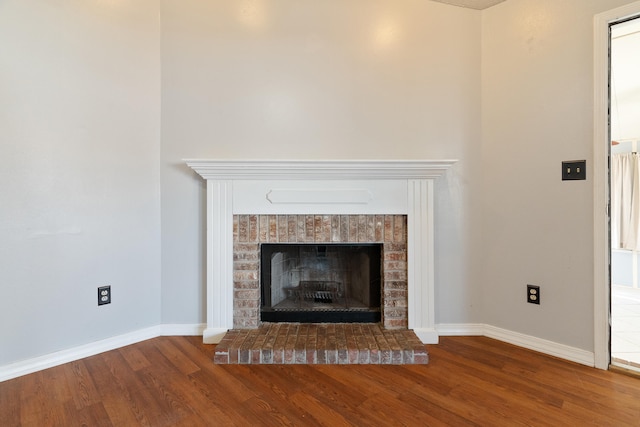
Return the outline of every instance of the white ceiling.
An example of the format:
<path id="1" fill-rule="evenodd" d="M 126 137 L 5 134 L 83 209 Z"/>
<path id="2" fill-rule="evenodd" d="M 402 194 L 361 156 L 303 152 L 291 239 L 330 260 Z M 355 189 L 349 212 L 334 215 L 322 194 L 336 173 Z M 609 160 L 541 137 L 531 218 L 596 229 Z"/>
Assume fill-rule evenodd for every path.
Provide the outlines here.
<path id="1" fill-rule="evenodd" d="M 464 7 L 478 10 L 482 10 L 493 6 L 507 0 L 431 0 L 437 2 L 449 4 L 461 7 Z"/>

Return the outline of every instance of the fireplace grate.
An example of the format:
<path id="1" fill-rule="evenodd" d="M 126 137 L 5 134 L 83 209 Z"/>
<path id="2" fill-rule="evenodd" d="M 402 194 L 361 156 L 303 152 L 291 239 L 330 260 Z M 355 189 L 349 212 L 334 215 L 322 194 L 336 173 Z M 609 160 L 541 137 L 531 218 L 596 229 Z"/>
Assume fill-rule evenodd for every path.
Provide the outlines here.
<path id="1" fill-rule="evenodd" d="M 287 293 L 287 298 L 298 301 L 310 301 L 329 304 L 332 303 L 342 297 L 344 293 L 343 290 L 342 283 L 333 281 L 300 281 L 299 286 L 284 288 Z"/>

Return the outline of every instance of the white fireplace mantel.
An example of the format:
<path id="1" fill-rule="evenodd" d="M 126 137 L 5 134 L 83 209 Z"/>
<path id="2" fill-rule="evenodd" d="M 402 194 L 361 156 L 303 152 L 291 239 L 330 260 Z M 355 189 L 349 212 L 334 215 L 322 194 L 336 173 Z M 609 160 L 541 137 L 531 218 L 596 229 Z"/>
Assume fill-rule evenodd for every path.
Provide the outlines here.
<path id="1" fill-rule="evenodd" d="M 207 181 L 207 327 L 204 332 L 204 342 L 216 344 L 233 325 L 233 215 L 240 214 L 406 214 L 408 235 L 407 255 L 408 281 L 408 325 L 424 343 L 438 343 L 438 335 L 435 328 L 434 297 L 434 239 L 433 182 L 457 160 L 211 160 L 193 159 L 184 162 Z"/>

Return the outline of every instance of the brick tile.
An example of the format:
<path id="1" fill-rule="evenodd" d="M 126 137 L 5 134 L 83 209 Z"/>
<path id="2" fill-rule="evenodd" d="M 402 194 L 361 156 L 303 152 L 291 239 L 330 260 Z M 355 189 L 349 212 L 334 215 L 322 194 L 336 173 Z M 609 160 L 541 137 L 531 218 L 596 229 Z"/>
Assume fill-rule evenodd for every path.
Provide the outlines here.
<path id="1" fill-rule="evenodd" d="M 340 236 L 340 242 L 349 242 L 349 220 L 350 216 L 346 215 L 341 215 L 339 216 L 340 220 L 340 224 L 339 228 Z"/>
<path id="2" fill-rule="evenodd" d="M 214 363 L 219 364 L 228 364 L 230 360 L 229 358 L 229 354 L 228 353 L 216 351 L 214 355 Z"/>
<path id="3" fill-rule="evenodd" d="M 298 240 L 298 226 L 297 217 L 294 215 L 288 215 L 287 218 L 287 236 L 289 242 L 297 242 Z"/>
<path id="4" fill-rule="evenodd" d="M 269 242 L 278 242 L 278 235 L 277 220 L 277 216 L 275 215 L 268 215 L 269 238 Z"/>
<path id="5" fill-rule="evenodd" d="M 258 242 L 262 243 L 269 242 L 269 217 L 266 215 L 258 215 Z"/>
<path id="6" fill-rule="evenodd" d="M 286 215 L 278 215 L 277 218 L 277 238 L 279 242 L 286 243 L 288 242 L 288 219 Z"/>
<path id="7" fill-rule="evenodd" d="M 338 362 L 337 342 L 336 337 L 336 324 L 328 324 L 327 327 L 326 352 L 326 364 L 337 364 Z"/>
<path id="8" fill-rule="evenodd" d="M 322 242 L 331 242 L 331 216 L 329 215 L 323 215 L 322 218 Z"/>
<path id="9" fill-rule="evenodd" d="M 315 219 L 313 215 L 306 215 L 304 216 L 305 226 L 305 242 L 313 242 L 315 234 L 314 230 L 315 226 Z"/>
<path id="10" fill-rule="evenodd" d="M 375 224 L 375 216 L 373 215 L 368 215 L 366 218 L 367 222 L 366 227 L 366 241 L 369 242 L 374 242 L 375 240 L 375 229 L 376 231 Z"/>
<path id="11" fill-rule="evenodd" d="M 352 324 L 346 324 L 345 337 L 346 345 L 348 356 L 348 364 L 357 364 L 359 359 L 359 355 L 357 342 L 353 326 Z"/>
<path id="12" fill-rule="evenodd" d="M 229 358 L 229 363 L 234 364 L 239 363 L 240 353 L 240 348 L 246 339 L 250 332 L 249 330 L 232 330 L 227 333 L 235 335 L 233 342 L 230 347 Z"/>
<path id="13" fill-rule="evenodd" d="M 247 271 L 247 270 L 251 271 L 252 270 L 256 272 L 257 273 L 259 269 L 259 261 L 255 260 L 257 261 L 235 261 L 234 264 L 234 270 L 238 271 L 239 270 Z"/>
<path id="14" fill-rule="evenodd" d="M 259 281 L 255 280 L 253 281 L 238 281 L 234 282 L 234 289 L 240 290 L 245 289 L 258 289 L 259 291 L 260 284 L 259 286 Z"/>
<path id="15" fill-rule="evenodd" d="M 317 360 L 317 325 L 310 325 L 307 338 L 305 347 L 306 357 L 306 364 L 315 364 Z"/>
<path id="16" fill-rule="evenodd" d="M 365 332 L 365 337 L 369 350 L 369 364 L 380 364 L 381 362 L 380 351 L 374 336 L 370 333 L 366 333 L 367 331 L 364 327 L 362 332 Z"/>
<path id="17" fill-rule="evenodd" d="M 269 364 L 273 363 L 273 359 L 274 347 L 278 334 L 279 334 L 280 324 L 272 324 L 268 325 L 265 340 L 262 346 L 261 363 L 265 364 Z"/>
<path id="18" fill-rule="evenodd" d="M 306 363 L 306 349 L 309 326 L 308 324 L 302 324 L 299 328 L 297 337 L 294 349 L 294 363 L 298 364 L 302 364 Z"/>
<path id="19" fill-rule="evenodd" d="M 390 348 L 391 353 L 391 357 L 390 364 L 402 364 L 403 360 L 403 352 L 394 335 L 389 333 L 390 334 L 385 334 L 385 338 Z"/>
<path id="20" fill-rule="evenodd" d="M 367 223 L 368 223 L 366 215 L 358 215 L 358 220 L 357 218 L 358 223 L 357 242 L 367 242 Z"/>
<path id="21" fill-rule="evenodd" d="M 298 215 L 294 217 L 296 222 L 296 241 L 302 243 L 307 242 L 306 230 L 305 225 L 305 216 L 303 215 Z"/>
<path id="22" fill-rule="evenodd" d="M 358 242 L 358 217 L 356 216 L 351 216 L 350 215 L 349 220 L 348 242 Z"/>
<path id="23" fill-rule="evenodd" d="M 369 364 L 381 364 L 381 357 L 379 349 L 375 348 L 370 348 L 369 351 Z"/>
<path id="24" fill-rule="evenodd" d="M 390 215 L 385 215 L 384 219 L 383 230 L 383 238 L 385 242 L 392 242 L 393 240 L 393 220 L 394 216 Z"/>
<path id="25" fill-rule="evenodd" d="M 407 320 L 405 319 L 395 319 L 391 318 L 391 319 L 387 318 L 386 320 L 385 318 L 385 327 L 388 329 L 406 329 L 407 327 Z"/>
<path id="26" fill-rule="evenodd" d="M 250 351 L 256 338 L 256 334 L 248 334 L 240 345 L 239 350 L 239 363 L 244 364 L 250 363 L 251 359 Z"/>
<path id="27" fill-rule="evenodd" d="M 249 215 L 249 231 L 248 240 L 251 242 L 258 242 L 258 234 L 259 230 L 258 223 L 258 216 L 256 215 Z"/>
<path id="28" fill-rule="evenodd" d="M 326 325 L 317 325 L 317 341 L 316 360 L 318 364 L 327 364 L 327 358 L 326 343 L 327 339 L 326 337 L 327 333 L 326 329 Z"/>
<path id="29" fill-rule="evenodd" d="M 239 242 L 249 242 L 249 215 L 240 215 L 236 218 L 238 218 L 238 228 L 237 237 Z"/>
<path id="30" fill-rule="evenodd" d="M 336 215 L 334 215 L 330 217 L 331 225 L 331 236 L 330 241 L 333 242 L 340 242 L 341 240 L 340 220 L 340 216 Z"/>
<path id="31" fill-rule="evenodd" d="M 346 327 L 337 327 L 336 330 L 336 338 L 337 360 L 337 364 L 349 364 L 349 358 L 347 342 L 346 337 Z"/>
<path id="32" fill-rule="evenodd" d="M 284 349 L 284 364 L 293 364 L 295 360 L 294 357 L 294 353 L 295 345 L 297 337 L 298 329 L 298 325 L 290 325 L 288 334 Z"/>
<path id="33" fill-rule="evenodd" d="M 273 364 L 284 364 L 284 350 L 286 342 L 288 335 L 290 325 L 285 323 L 281 324 L 275 341 L 273 347 Z"/>
<path id="34" fill-rule="evenodd" d="M 316 242 L 321 242 L 322 240 L 321 236 L 322 232 L 322 216 L 318 215 L 314 215 L 313 236 L 313 241 Z"/>
<path id="35" fill-rule="evenodd" d="M 357 359 L 356 364 L 369 364 L 369 355 L 368 342 L 364 336 L 361 324 L 351 324 L 352 340 L 355 341 L 355 347 L 357 350 Z"/>
<path id="36" fill-rule="evenodd" d="M 377 242 L 384 242 L 384 215 L 375 215 L 372 217 L 373 225 L 373 231 L 372 241 Z"/>

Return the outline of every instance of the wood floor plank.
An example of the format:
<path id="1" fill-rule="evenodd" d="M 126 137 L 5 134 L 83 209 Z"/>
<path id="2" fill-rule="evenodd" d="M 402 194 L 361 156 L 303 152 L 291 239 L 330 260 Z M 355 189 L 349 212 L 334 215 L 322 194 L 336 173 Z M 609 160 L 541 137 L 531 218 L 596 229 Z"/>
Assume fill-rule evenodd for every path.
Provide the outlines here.
<path id="1" fill-rule="evenodd" d="M 156 404 L 160 407 L 163 414 L 163 420 L 171 424 L 180 422 L 184 419 L 190 417 L 193 412 L 190 406 L 190 400 L 191 386 L 184 382 L 188 377 L 177 368 L 169 359 L 173 355 L 164 355 L 154 343 L 143 349 L 143 354 L 152 365 L 138 372 L 137 375 L 146 388 L 152 390 L 152 395 L 155 399 Z"/>
<path id="2" fill-rule="evenodd" d="M 283 424 L 305 425 L 310 423 L 313 418 L 305 409 L 293 406 L 289 404 L 289 396 L 297 387 L 288 388 L 285 382 L 280 381 L 276 378 L 269 376 L 267 372 L 269 370 L 267 366 L 248 368 L 241 366 L 237 369 L 233 369 L 234 378 L 243 384 L 253 392 L 255 396 L 247 402 L 247 407 L 252 408 L 252 412 L 258 421 L 263 418 L 268 418 L 272 421 L 281 420 Z M 286 391 L 280 388 L 277 383 L 286 386 Z"/>
<path id="3" fill-rule="evenodd" d="M 84 360 L 97 387 L 103 396 L 102 402 L 111 422 L 115 425 L 137 425 L 150 426 L 153 420 L 153 412 L 149 411 L 153 399 L 148 391 L 137 378 L 135 373 L 121 352 L 113 352 L 102 353 L 99 357 L 94 357 Z"/>
<path id="4" fill-rule="evenodd" d="M 96 403 L 89 406 L 85 406 L 80 409 L 75 408 L 72 402 L 67 402 L 66 406 L 68 421 L 58 425 L 77 426 L 112 427 L 117 424 L 112 423 L 110 418 L 102 403 Z M 59 424 L 50 424 L 54 426 Z"/>
<path id="5" fill-rule="evenodd" d="M 352 425 L 377 425 L 375 417 L 370 414 L 360 412 L 357 407 L 364 401 L 364 398 L 355 398 L 350 390 L 342 388 L 334 379 L 326 377 L 321 371 L 317 369 L 320 365 L 315 365 L 312 367 L 308 365 L 298 365 L 292 369 L 292 365 L 283 365 L 279 366 L 274 366 L 282 377 L 290 384 L 294 384 L 300 393 L 311 395 L 324 407 L 327 412 L 335 412 L 342 418 L 352 423 Z M 352 365 L 355 371 L 359 367 Z M 335 368 L 340 365 L 334 365 Z"/>
<path id="6" fill-rule="evenodd" d="M 0 383 L 0 410 L 0 423 L 1 426 L 17 426 L 20 424 L 21 416 L 21 407 L 23 398 L 20 393 L 20 390 L 24 385 L 26 381 L 22 380 L 26 377 L 14 379 Z"/>
<path id="7" fill-rule="evenodd" d="M 158 349 L 182 374 L 187 375 L 200 370 L 200 367 L 192 361 L 178 348 L 169 340 L 160 340 L 154 343 Z"/>
<path id="8" fill-rule="evenodd" d="M 335 427 L 353 425 L 347 419 L 334 409 L 325 405 L 318 401 L 315 397 L 303 392 L 296 392 L 289 396 L 289 402 L 296 407 L 309 413 L 309 418 L 305 418 L 305 425 L 315 425 Z"/>
<path id="9" fill-rule="evenodd" d="M 394 425 L 515 426 L 640 426 L 640 379 L 575 364 L 483 337 L 442 337 L 439 345 L 428 346 L 431 362 L 427 365 L 218 365 L 212 362 L 215 346 L 203 344 L 201 337 L 160 337 L 0 383 L 0 426 L 208 426 L 212 425 L 381 426 Z"/>
<path id="10" fill-rule="evenodd" d="M 363 402 L 374 396 L 382 396 L 387 399 L 396 399 L 398 394 L 395 381 L 389 385 L 387 376 L 387 384 L 382 388 L 378 382 L 371 379 L 366 375 L 349 375 L 351 366 L 342 366 L 342 369 L 336 369 L 327 365 L 317 368 L 317 370 L 333 380 L 334 383 L 340 384 L 344 391 L 352 389 L 355 393 L 361 394 L 365 397 L 359 400 Z M 378 371 L 387 371 L 389 376 L 394 376 L 394 373 L 400 370 L 397 366 L 381 367 L 370 365 L 368 367 L 374 369 L 378 368 Z M 357 368 L 359 372 L 366 371 L 367 367 L 363 365 Z"/>
<path id="11" fill-rule="evenodd" d="M 25 423 L 31 425 L 63 425 L 67 420 L 64 409 L 64 403 L 53 401 L 48 392 L 48 385 L 44 380 L 45 375 L 42 371 L 27 376 L 20 394 L 20 423 Z"/>
<path id="12" fill-rule="evenodd" d="M 471 427 L 480 425 L 471 420 L 467 419 L 451 410 L 446 408 L 431 400 L 418 395 L 411 391 L 407 391 L 398 395 L 398 400 L 408 405 L 417 413 L 425 415 L 425 424 L 431 426 L 441 425 L 444 426 L 456 426 L 460 427 L 467 426 Z"/>
<path id="13" fill-rule="evenodd" d="M 138 347 L 134 345 L 129 345 L 118 350 L 119 352 L 125 359 L 133 371 L 137 371 L 150 366 L 150 362 L 146 359 Z"/>
<path id="14" fill-rule="evenodd" d="M 77 409 L 79 410 L 86 406 L 90 406 L 100 402 L 100 395 L 93 382 L 90 374 L 87 370 L 84 359 L 63 365 L 66 378 L 70 388 L 73 399 Z"/>
<path id="15" fill-rule="evenodd" d="M 221 387 L 217 381 L 218 377 L 214 375 L 208 375 L 200 371 L 189 376 L 193 396 L 198 396 L 199 401 L 201 397 L 205 399 L 202 404 L 198 407 L 198 414 L 205 420 L 214 419 L 221 425 L 238 425 L 244 418 L 243 406 L 246 399 L 240 403 L 227 393 L 225 389 Z"/>

